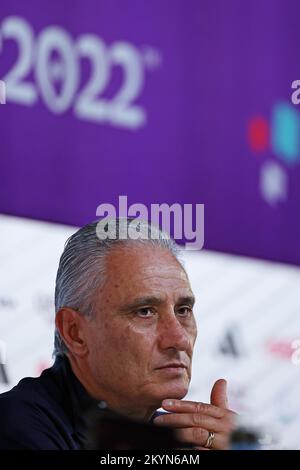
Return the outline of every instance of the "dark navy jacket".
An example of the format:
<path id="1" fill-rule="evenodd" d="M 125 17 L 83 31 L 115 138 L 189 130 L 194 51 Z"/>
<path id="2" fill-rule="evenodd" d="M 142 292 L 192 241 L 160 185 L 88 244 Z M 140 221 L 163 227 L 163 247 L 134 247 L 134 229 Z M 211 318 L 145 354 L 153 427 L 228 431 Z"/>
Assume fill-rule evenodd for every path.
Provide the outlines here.
<path id="1" fill-rule="evenodd" d="M 86 436 L 87 432 L 85 419 L 87 412 L 99 411 L 99 403 L 90 396 L 72 371 L 69 361 L 66 357 L 57 357 L 53 366 L 45 371 L 37 378 L 23 378 L 18 385 L 8 392 L 0 394 L 0 450 L 34 449 L 39 450 L 79 450 L 85 448 Z M 152 418 L 161 412 L 155 412 Z"/>
<path id="2" fill-rule="evenodd" d="M 39 378 L 26 378 L 22 380 L 10 391 L 0 395 L 0 449 L 61 449 L 82 449 L 84 445 L 85 431 L 85 425 L 84 416 L 87 410 L 98 406 L 98 402 L 91 398 L 73 373 L 67 357 L 58 357 L 52 367 L 44 371 Z"/>

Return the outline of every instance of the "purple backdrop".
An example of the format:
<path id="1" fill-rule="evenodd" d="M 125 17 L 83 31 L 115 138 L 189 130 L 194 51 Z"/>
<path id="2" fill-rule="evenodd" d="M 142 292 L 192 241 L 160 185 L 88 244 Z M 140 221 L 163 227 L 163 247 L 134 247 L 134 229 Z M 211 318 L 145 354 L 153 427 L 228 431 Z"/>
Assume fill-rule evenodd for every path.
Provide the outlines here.
<path id="1" fill-rule="evenodd" d="M 116 0 L 54 1 L 37 1 L 1 0 L 0 21 L 0 78 L 7 83 L 7 104 L 0 106 L 1 160 L 0 212 L 70 224 L 81 225 L 95 218 L 96 207 L 102 202 L 117 203 L 119 195 L 128 195 L 128 203 L 205 203 L 205 248 L 300 264 L 300 231 L 299 212 L 300 188 L 299 111 L 291 101 L 291 82 L 299 77 L 300 5 L 298 1 L 213 1 L 205 0 L 175 1 L 153 0 L 149 2 Z"/>

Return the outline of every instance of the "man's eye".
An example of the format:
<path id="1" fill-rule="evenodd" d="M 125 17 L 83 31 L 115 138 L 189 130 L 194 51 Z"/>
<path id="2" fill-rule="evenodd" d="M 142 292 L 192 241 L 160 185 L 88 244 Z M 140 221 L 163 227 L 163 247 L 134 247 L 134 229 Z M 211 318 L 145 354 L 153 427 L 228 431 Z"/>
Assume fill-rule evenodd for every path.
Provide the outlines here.
<path id="1" fill-rule="evenodd" d="M 183 317 L 188 317 L 192 315 L 193 311 L 191 307 L 185 306 L 184 307 L 180 307 L 177 312 L 177 314 Z"/>
<path id="2" fill-rule="evenodd" d="M 149 318 L 153 316 L 154 312 L 152 308 L 148 307 L 144 308 L 139 309 L 137 312 L 136 312 L 138 316 L 145 318 Z"/>

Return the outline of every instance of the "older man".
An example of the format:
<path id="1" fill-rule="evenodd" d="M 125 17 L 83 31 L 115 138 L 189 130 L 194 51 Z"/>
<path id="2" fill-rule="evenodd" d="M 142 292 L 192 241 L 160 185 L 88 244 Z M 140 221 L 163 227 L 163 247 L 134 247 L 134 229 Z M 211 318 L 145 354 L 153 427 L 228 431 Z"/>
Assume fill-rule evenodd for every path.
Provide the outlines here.
<path id="1" fill-rule="evenodd" d="M 154 237 L 149 225 L 141 222 L 140 233 L 147 231 L 148 237 L 124 238 L 124 229 L 132 222 L 128 219 L 117 219 L 115 223 L 116 233 L 123 229 L 122 237 L 110 234 L 110 224 L 103 240 L 97 231 L 97 222 L 86 225 L 69 238 L 61 257 L 56 282 L 55 301 L 56 305 L 55 364 L 38 378 L 25 378 L 9 392 L 0 396 L 0 448 L 19 449 L 84 449 L 86 430 L 83 417 L 86 410 L 94 406 L 103 406 L 133 420 L 152 421 L 158 425 L 166 425 L 176 429 L 178 438 L 196 448 L 224 449 L 228 446 L 229 435 L 233 427 L 234 413 L 228 409 L 226 393 L 226 381 L 220 380 L 215 383 L 211 395 L 211 404 L 200 403 L 182 400 L 187 393 L 190 381 L 193 349 L 197 334 L 197 328 L 193 312 L 194 298 L 187 275 L 179 259 L 176 244 L 159 231 Z M 161 407 L 169 413 L 157 416 L 156 410 Z"/>

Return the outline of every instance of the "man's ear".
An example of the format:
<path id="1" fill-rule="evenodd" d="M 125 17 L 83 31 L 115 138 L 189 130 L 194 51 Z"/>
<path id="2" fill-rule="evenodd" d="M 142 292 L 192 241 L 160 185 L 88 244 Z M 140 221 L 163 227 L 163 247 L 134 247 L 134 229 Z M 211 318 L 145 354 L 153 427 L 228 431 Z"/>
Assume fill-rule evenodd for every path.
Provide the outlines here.
<path id="1" fill-rule="evenodd" d="M 70 352 L 76 356 L 82 357 L 86 354 L 88 350 L 84 333 L 84 325 L 85 319 L 83 315 L 71 308 L 67 307 L 62 307 L 56 314 L 55 323 L 56 327 L 59 332 L 62 339 Z"/>

